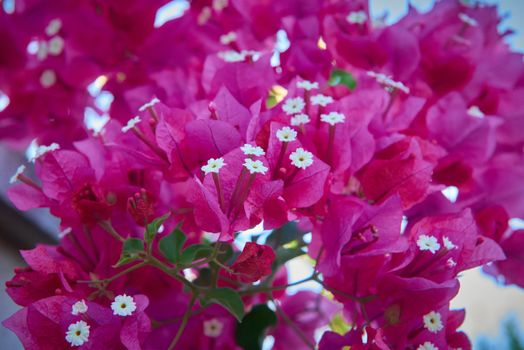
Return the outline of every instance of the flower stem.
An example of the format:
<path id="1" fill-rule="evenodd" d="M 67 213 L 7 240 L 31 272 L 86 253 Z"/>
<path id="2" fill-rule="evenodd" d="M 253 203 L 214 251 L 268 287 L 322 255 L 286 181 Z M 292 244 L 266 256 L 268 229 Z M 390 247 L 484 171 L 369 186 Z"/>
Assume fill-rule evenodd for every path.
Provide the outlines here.
<path id="1" fill-rule="evenodd" d="M 336 125 L 330 125 L 329 127 L 328 144 L 326 157 L 328 164 L 330 164 L 332 166 L 333 151 L 334 141 L 335 131 Z"/>
<path id="2" fill-rule="evenodd" d="M 275 178 L 280 169 L 286 150 L 287 150 L 288 142 L 283 142 L 281 146 L 280 152 L 272 174 L 272 179 L 276 179 Z"/>
<path id="3" fill-rule="evenodd" d="M 103 221 L 99 222 L 99 226 L 101 227 L 112 236 L 116 239 L 120 241 L 120 242 L 124 242 L 125 240 L 113 227 L 111 223 L 112 222 L 105 220 L 107 221 Z"/>
<path id="4" fill-rule="evenodd" d="M 224 197 L 220 181 L 219 174 L 217 173 L 212 173 L 212 177 L 217 191 L 217 195 L 219 199 L 219 200 L 220 207 L 223 213 L 225 209 L 224 198 Z"/>
<path id="5" fill-rule="evenodd" d="M 181 324 L 174 338 L 170 344 L 168 348 L 168 350 L 173 350 L 178 342 L 182 334 L 185 329 L 192 312 L 193 305 L 194 305 L 197 298 L 197 294 L 192 294 L 187 310 L 183 316 Z"/>

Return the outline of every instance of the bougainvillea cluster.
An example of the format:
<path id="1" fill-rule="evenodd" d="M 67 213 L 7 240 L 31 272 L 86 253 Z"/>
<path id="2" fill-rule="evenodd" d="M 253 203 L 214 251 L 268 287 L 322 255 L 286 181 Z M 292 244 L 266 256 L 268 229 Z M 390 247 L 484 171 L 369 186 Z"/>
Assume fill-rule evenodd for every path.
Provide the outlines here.
<path id="1" fill-rule="evenodd" d="M 450 300 L 458 293 L 460 272 L 479 266 L 506 283 L 523 286 L 524 231 L 512 231 L 507 221 L 524 217 L 524 117 L 521 107 L 524 90 L 523 55 L 511 52 L 497 28 L 500 21 L 496 8 L 452 0 L 440 0 L 428 14 L 411 8 L 405 17 L 391 26 L 371 18 L 366 0 L 196 0 L 177 18 L 155 27 L 155 14 L 167 1 L 19 0 L 12 13 L 1 12 L 0 33 L 4 47 L 0 64 L 0 89 L 11 101 L 0 114 L 0 137 L 7 141 L 36 139 L 39 146 L 32 160 L 37 178 L 30 177 L 23 164 L 13 177 L 9 197 L 21 211 L 43 206 L 61 221 L 59 246 L 41 246 L 21 253 L 29 266 L 17 269 L 6 290 L 22 309 L 3 322 L 28 349 L 260 349 L 264 339 L 273 336 L 273 349 L 409 349 L 420 350 L 471 349 L 469 338 L 459 330 L 466 311 L 450 309 Z M 98 108 L 87 88 L 94 81 L 113 98 L 107 123 L 94 133 L 83 124 L 85 108 Z M 289 283 L 285 262 L 307 254 L 315 268 L 308 278 Z M 236 236 L 255 227 L 264 229 L 239 250 Z M 317 283 L 324 292 L 303 291 L 293 294 L 286 289 L 307 282 Z M 458 192 L 455 199 L 445 195 L 450 188 Z M 287 47 L 281 48 L 281 36 L 287 37 Z"/>

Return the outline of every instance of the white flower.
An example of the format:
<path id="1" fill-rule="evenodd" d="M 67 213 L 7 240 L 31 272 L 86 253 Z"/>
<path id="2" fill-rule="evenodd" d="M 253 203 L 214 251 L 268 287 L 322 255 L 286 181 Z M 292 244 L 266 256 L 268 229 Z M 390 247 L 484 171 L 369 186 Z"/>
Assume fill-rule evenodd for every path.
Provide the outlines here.
<path id="1" fill-rule="evenodd" d="M 88 309 L 88 307 L 84 300 L 82 300 L 77 302 L 72 305 L 72 315 L 76 315 L 84 313 L 86 313 Z"/>
<path id="2" fill-rule="evenodd" d="M 296 126 L 298 126 L 309 123 L 310 121 L 310 119 L 308 115 L 301 113 L 294 115 L 291 119 L 291 125 Z"/>
<path id="3" fill-rule="evenodd" d="M 122 126 L 121 131 L 125 133 L 132 129 L 133 128 L 139 123 L 141 122 L 141 118 L 139 116 L 135 116 L 135 117 L 129 120 L 127 124 L 123 127 Z"/>
<path id="4" fill-rule="evenodd" d="M 229 33 L 221 35 L 219 41 L 220 39 L 220 43 L 224 45 L 227 45 L 235 41 L 236 41 L 237 37 L 236 33 L 233 31 L 229 32 Z"/>
<path id="5" fill-rule="evenodd" d="M 426 341 L 426 342 L 422 344 L 417 347 L 417 350 L 440 350 L 434 344 L 428 341 Z"/>
<path id="6" fill-rule="evenodd" d="M 311 101 L 312 105 L 319 105 L 323 107 L 324 107 L 330 104 L 334 101 L 332 97 L 321 94 L 318 94 L 311 97 Z"/>
<path id="7" fill-rule="evenodd" d="M 277 129 L 276 135 L 279 141 L 284 142 L 291 142 L 295 140 L 296 140 L 297 132 L 291 128 L 287 126 L 286 126 L 282 128 L 278 130 Z"/>
<path id="8" fill-rule="evenodd" d="M 450 268 L 452 268 L 456 266 L 457 264 L 454 260 L 453 258 L 448 258 L 446 262 L 446 265 Z"/>
<path id="9" fill-rule="evenodd" d="M 225 8 L 228 6 L 229 0 L 213 0 L 213 4 L 212 5 L 214 10 L 218 12 L 220 12 Z"/>
<path id="10" fill-rule="evenodd" d="M 433 333 L 436 333 L 442 330 L 444 327 L 442 322 L 440 313 L 433 311 L 432 311 L 427 314 L 423 316 L 424 327 L 429 331 Z"/>
<path id="11" fill-rule="evenodd" d="M 366 22 L 368 18 L 366 12 L 361 10 L 362 11 L 358 11 L 350 12 L 346 18 L 347 21 L 352 24 L 362 24 Z"/>
<path id="12" fill-rule="evenodd" d="M 319 88 L 319 86 L 318 82 L 313 82 L 306 80 L 302 80 L 304 81 L 298 81 L 296 85 L 297 85 L 298 88 L 301 88 L 308 91 Z"/>
<path id="13" fill-rule="evenodd" d="M 118 295 L 114 300 L 111 305 L 111 309 L 113 310 L 113 314 L 115 315 L 124 316 L 130 316 L 136 309 L 136 304 L 134 301 L 133 297 L 132 297 L 125 294 L 121 295 Z"/>
<path id="14" fill-rule="evenodd" d="M 451 250 L 457 248 L 457 246 L 446 236 L 444 236 L 443 239 L 444 246 L 449 250 Z"/>
<path id="15" fill-rule="evenodd" d="M 84 321 L 82 320 L 75 323 L 70 324 L 66 333 L 66 338 L 65 336 L 66 341 L 70 343 L 72 347 L 73 346 L 81 346 L 88 341 L 90 333 L 90 326 Z"/>
<path id="16" fill-rule="evenodd" d="M 233 50 L 227 50 L 229 51 L 224 51 L 218 52 L 218 57 L 219 57 L 226 62 L 240 62 L 245 60 L 245 55 L 241 52 L 240 52 Z"/>
<path id="17" fill-rule="evenodd" d="M 204 334 L 209 337 L 214 338 L 215 338 L 219 337 L 222 333 L 223 328 L 224 326 L 222 322 L 215 318 L 203 322 L 204 330 Z"/>
<path id="18" fill-rule="evenodd" d="M 467 114 L 470 116 L 478 118 L 483 118 L 485 115 L 480 109 L 478 106 L 472 106 L 467 110 Z"/>
<path id="19" fill-rule="evenodd" d="M 56 18 L 56 19 L 51 20 L 45 29 L 46 34 L 49 36 L 53 36 L 57 34 L 60 30 L 62 26 L 62 22 L 60 19 Z"/>
<path id="20" fill-rule="evenodd" d="M 459 13 L 458 16 L 459 19 L 464 23 L 470 26 L 474 27 L 478 25 L 478 23 L 476 20 L 464 13 Z"/>
<path id="21" fill-rule="evenodd" d="M 302 112 L 305 106 L 305 104 L 304 100 L 300 97 L 296 97 L 286 100 L 286 101 L 282 107 L 283 111 L 287 114 L 290 115 Z"/>
<path id="22" fill-rule="evenodd" d="M 220 169 L 225 165 L 226 165 L 223 158 L 219 158 L 213 159 L 215 158 L 210 158 L 207 162 L 207 164 L 201 167 L 201 169 L 205 174 L 206 175 L 210 173 L 216 173 L 218 174 Z"/>
<path id="23" fill-rule="evenodd" d="M 321 114 L 321 121 L 322 121 L 329 124 L 333 126 L 339 123 L 343 123 L 345 121 L 345 117 L 343 114 L 336 112 L 331 112 L 328 114 Z"/>
<path id="24" fill-rule="evenodd" d="M 48 146 L 42 145 L 43 146 L 38 146 L 33 157 L 29 160 L 32 162 L 46 154 L 46 153 L 60 149 L 60 147 L 57 143 L 53 143 Z"/>
<path id="25" fill-rule="evenodd" d="M 44 88 L 48 88 L 54 85 L 55 84 L 57 79 L 56 74 L 53 70 L 48 69 L 43 71 L 40 77 L 40 83 Z"/>
<path id="26" fill-rule="evenodd" d="M 62 53 L 65 43 L 63 38 L 59 36 L 54 36 L 48 43 L 48 50 L 51 55 L 59 55 Z"/>
<path id="27" fill-rule="evenodd" d="M 437 238 L 433 236 L 421 235 L 420 235 L 417 241 L 417 244 L 420 250 L 423 251 L 428 250 L 433 254 L 439 250 L 441 245 L 437 242 Z"/>
<path id="28" fill-rule="evenodd" d="M 385 86 L 387 90 L 390 90 L 395 89 L 400 90 L 407 94 L 410 92 L 410 89 L 401 82 L 396 81 L 394 80 L 390 77 L 386 75 L 381 73 L 377 73 L 372 71 L 367 71 L 367 75 L 374 78 L 380 84 Z"/>
<path id="29" fill-rule="evenodd" d="M 268 169 L 262 162 L 263 161 L 257 160 L 254 161 L 250 158 L 246 158 L 243 165 L 249 170 L 250 174 L 254 174 L 259 173 L 264 174 L 266 173 Z"/>
<path id="30" fill-rule="evenodd" d="M 208 6 L 204 7 L 203 7 L 199 15 L 198 16 L 197 21 L 198 25 L 202 26 L 202 25 L 206 24 L 209 19 L 210 19 L 212 15 L 212 11 L 210 7 Z"/>
<path id="31" fill-rule="evenodd" d="M 139 109 L 140 112 L 144 111 L 148 108 L 152 107 L 156 104 L 160 102 L 156 97 L 150 101 L 141 106 Z"/>
<path id="32" fill-rule="evenodd" d="M 20 165 L 17 169 L 14 175 L 10 178 L 9 183 L 9 184 L 13 184 L 17 181 L 19 176 L 24 172 L 26 168 L 25 165 Z"/>
<path id="33" fill-rule="evenodd" d="M 292 164 L 298 168 L 305 169 L 311 165 L 313 164 L 313 155 L 311 152 L 307 151 L 302 148 L 298 148 L 293 152 L 291 153 L 289 157 L 292 162 Z"/>
<path id="34" fill-rule="evenodd" d="M 250 144 L 244 144 L 241 148 L 241 149 L 245 155 L 248 155 L 261 156 L 265 155 L 265 151 L 260 147 L 258 146 L 254 146 Z"/>
<path id="35" fill-rule="evenodd" d="M 48 47 L 47 42 L 43 41 L 39 41 L 38 44 L 38 46 L 36 54 L 38 60 L 41 61 L 47 58 L 48 54 Z"/>

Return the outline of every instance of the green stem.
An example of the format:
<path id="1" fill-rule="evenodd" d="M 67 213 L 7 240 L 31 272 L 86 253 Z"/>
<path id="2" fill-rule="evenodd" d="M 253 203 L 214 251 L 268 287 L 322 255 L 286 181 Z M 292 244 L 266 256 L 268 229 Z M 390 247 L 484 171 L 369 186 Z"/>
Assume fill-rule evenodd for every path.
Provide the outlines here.
<path id="1" fill-rule="evenodd" d="M 309 348 L 313 350 L 315 349 L 315 345 L 312 343 L 310 341 L 307 337 L 302 331 L 289 317 L 274 300 L 271 295 L 267 295 L 271 300 L 275 306 L 277 312 L 280 316 L 293 330 L 296 334 L 304 343 Z"/>
<path id="2" fill-rule="evenodd" d="M 110 221 L 106 220 L 107 221 L 103 221 L 99 222 L 99 226 L 101 227 L 112 236 L 116 239 L 120 241 L 120 242 L 124 242 L 125 240 L 113 227 Z"/>
<path id="3" fill-rule="evenodd" d="M 194 293 L 191 297 L 188 307 L 188 308 L 184 315 L 183 314 L 182 322 L 174 338 L 170 344 L 168 348 L 168 350 L 173 350 L 178 342 L 187 324 L 192 312 L 193 305 L 194 305 L 197 298 L 197 297 Z"/>

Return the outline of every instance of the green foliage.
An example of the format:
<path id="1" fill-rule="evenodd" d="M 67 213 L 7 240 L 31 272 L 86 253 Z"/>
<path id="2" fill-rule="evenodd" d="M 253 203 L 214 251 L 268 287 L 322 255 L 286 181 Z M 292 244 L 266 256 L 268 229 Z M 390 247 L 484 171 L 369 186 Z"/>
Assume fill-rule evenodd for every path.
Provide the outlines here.
<path id="1" fill-rule="evenodd" d="M 260 304 L 253 307 L 252 309 L 237 326 L 235 336 L 237 344 L 245 350 L 261 350 L 267 327 L 274 326 L 277 322 L 277 318 L 274 312 L 265 304 Z"/>
<path id="2" fill-rule="evenodd" d="M 178 225 L 170 234 L 162 238 L 159 242 L 159 248 L 163 255 L 170 261 L 176 264 L 180 259 L 181 250 L 186 240 L 185 234 L 181 231 Z"/>
<path id="3" fill-rule="evenodd" d="M 140 258 L 142 253 L 144 252 L 144 241 L 136 238 L 129 238 L 124 241 L 120 258 L 115 267 L 119 267 L 128 263 L 136 260 Z"/>
<path id="4" fill-rule="evenodd" d="M 238 292 L 232 289 L 228 288 L 215 288 L 210 290 L 203 296 L 202 300 L 203 306 L 205 306 L 211 303 L 215 303 L 221 305 L 226 309 L 240 322 L 244 316 L 244 306 L 241 298 Z"/>
<path id="5" fill-rule="evenodd" d="M 150 245 L 157 233 L 161 225 L 167 220 L 171 213 L 167 213 L 167 214 L 155 219 L 150 223 L 146 226 L 145 238 L 146 244 Z"/>
<path id="6" fill-rule="evenodd" d="M 330 86 L 342 85 L 346 86 L 349 90 L 352 90 L 356 88 L 357 83 L 355 79 L 352 75 L 352 74 L 341 69 L 334 69 L 331 73 L 330 77 L 328 82 Z"/>

